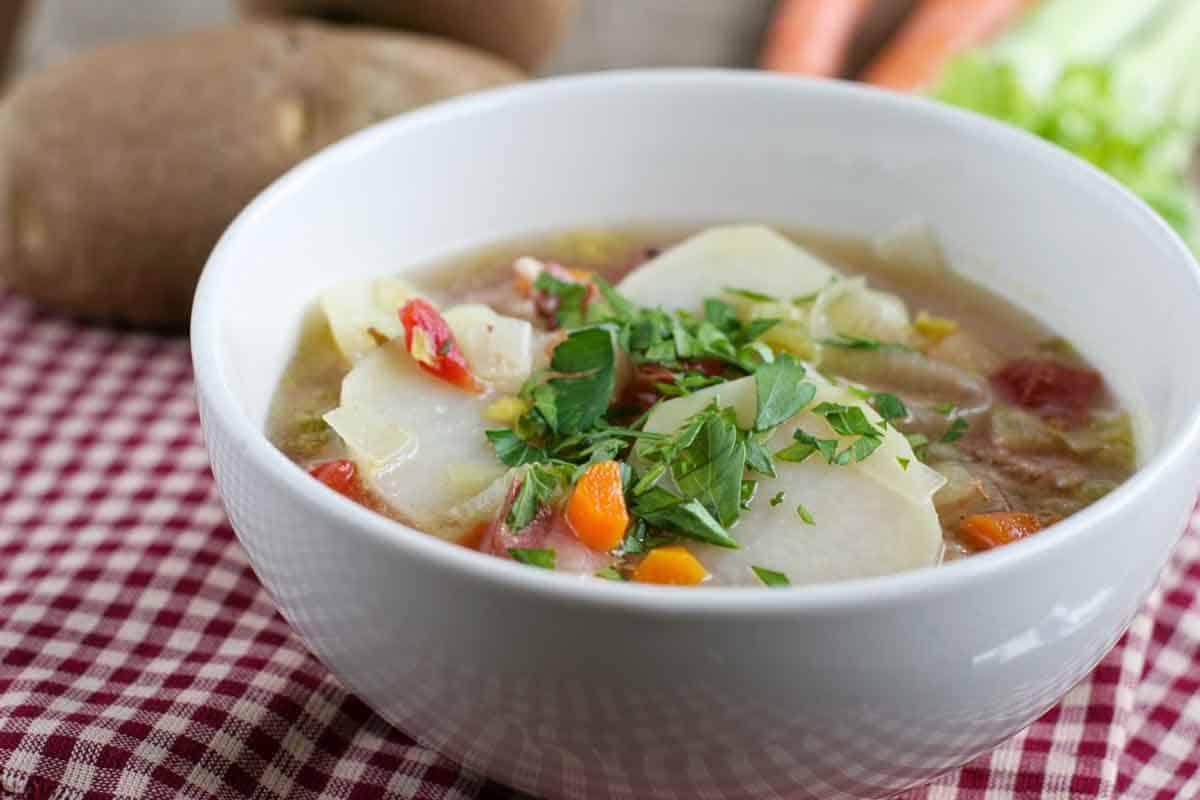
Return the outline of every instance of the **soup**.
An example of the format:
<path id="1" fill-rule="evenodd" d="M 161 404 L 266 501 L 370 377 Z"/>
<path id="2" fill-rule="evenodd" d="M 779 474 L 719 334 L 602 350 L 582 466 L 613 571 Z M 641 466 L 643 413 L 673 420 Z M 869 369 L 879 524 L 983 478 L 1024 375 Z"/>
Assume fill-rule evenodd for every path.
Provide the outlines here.
<path id="1" fill-rule="evenodd" d="M 869 243 L 777 231 L 755 224 L 699 229 L 630 228 L 585 232 L 505 244 L 412 275 L 356 280 L 325 291 L 306 317 L 299 344 L 273 400 L 267 435 L 285 454 L 331 488 L 396 520 L 443 539 L 536 567 L 611 580 L 683 585 L 791 585 L 894 573 L 959 558 L 1033 535 L 1106 494 L 1132 473 L 1137 457 L 1130 423 L 1101 378 L 1068 343 L 1014 306 L 949 270 L 927 228 L 910 225 Z"/>

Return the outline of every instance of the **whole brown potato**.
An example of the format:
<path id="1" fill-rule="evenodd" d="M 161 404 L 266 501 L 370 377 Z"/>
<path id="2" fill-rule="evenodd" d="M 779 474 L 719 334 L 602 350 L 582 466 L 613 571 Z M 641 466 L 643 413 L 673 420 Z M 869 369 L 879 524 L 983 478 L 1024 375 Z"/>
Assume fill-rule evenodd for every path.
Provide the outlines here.
<path id="1" fill-rule="evenodd" d="M 297 161 L 337 139 L 378 120 L 437 99 L 519 79 L 518 69 L 469 47 L 418 35 L 362 29 L 331 28 L 309 23 L 264 23 L 160 38 L 99 50 L 18 82 L 0 106 L 0 281 L 50 306 L 85 318 L 175 328 L 186 322 L 196 280 L 206 258 L 222 231 L 253 196 Z"/>
<path id="2" fill-rule="evenodd" d="M 244 11 L 253 14 L 293 14 L 364 23 L 427 32 L 476 46 L 500 55 L 527 70 L 534 70 L 544 63 L 566 36 L 578 6 L 578 0 L 238 0 Z"/>

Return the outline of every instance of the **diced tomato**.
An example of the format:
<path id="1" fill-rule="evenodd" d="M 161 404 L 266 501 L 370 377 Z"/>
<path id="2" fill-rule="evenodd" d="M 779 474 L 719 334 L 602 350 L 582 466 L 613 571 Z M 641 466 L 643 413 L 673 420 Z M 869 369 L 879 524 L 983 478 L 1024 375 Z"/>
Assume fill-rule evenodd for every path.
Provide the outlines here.
<path id="1" fill-rule="evenodd" d="M 316 478 L 330 488 L 359 503 L 366 504 L 367 495 L 365 490 L 358 478 L 356 466 L 352 461 L 345 459 L 340 459 L 316 465 L 309 470 L 309 474 Z"/>
<path id="2" fill-rule="evenodd" d="M 469 369 L 465 356 L 459 347 L 449 326 L 437 310 L 425 300 L 413 298 L 402 306 L 399 313 L 405 332 L 405 346 L 423 370 L 443 380 L 470 392 L 480 392 L 481 386 Z"/>
<path id="3" fill-rule="evenodd" d="M 1101 375 L 1094 370 L 1069 366 L 1049 359 L 1022 358 L 1008 362 L 991 376 L 992 385 L 1005 400 L 1030 409 L 1045 417 L 1074 421 L 1084 418 L 1099 396 L 1103 383 Z"/>

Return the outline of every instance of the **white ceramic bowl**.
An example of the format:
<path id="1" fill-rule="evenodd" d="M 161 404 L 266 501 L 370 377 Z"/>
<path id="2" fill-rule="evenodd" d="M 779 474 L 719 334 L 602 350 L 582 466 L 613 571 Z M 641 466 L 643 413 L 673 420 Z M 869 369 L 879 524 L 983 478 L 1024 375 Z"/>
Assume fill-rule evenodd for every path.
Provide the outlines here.
<path id="1" fill-rule="evenodd" d="M 817 798 L 878 796 L 920 783 L 1001 742 L 1056 702 L 1116 641 L 1153 585 L 1195 499 L 1200 469 L 1200 372 L 1192 350 L 1200 310 L 1200 271 L 1181 243 L 1141 202 L 1084 164 L 1022 133 L 928 102 L 854 86 L 741 73 L 697 71 L 620 73 L 534 83 L 446 103 L 375 127 L 322 153 L 281 180 L 241 215 L 211 257 L 196 297 L 192 343 L 200 407 L 213 467 L 235 529 L 280 610 L 325 664 L 373 708 L 423 743 L 491 777 L 548 798 Z M 523 233 L 623 221 L 763 220 L 868 235 L 916 215 L 934 223 L 957 267 L 1030 309 L 1078 345 L 1149 424 L 1142 441 L 1145 465 L 1128 483 L 1087 510 L 1029 540 L 949 565 L 895 576 L 789 590 L 677 589 L 583 581 L 491 558 L 402 527 L 323 489 L 269 445 L 262 432 L 270 396 L 295 342 L 301 313 L 320 288 L 351 276 L 402 271 L 451 251 Z"/>

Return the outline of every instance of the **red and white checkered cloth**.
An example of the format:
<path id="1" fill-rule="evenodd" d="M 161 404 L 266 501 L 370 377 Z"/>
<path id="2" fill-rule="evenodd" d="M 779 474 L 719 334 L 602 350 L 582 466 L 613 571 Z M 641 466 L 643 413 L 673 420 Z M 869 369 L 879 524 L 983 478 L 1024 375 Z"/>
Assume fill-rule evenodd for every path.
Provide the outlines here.
<path id="1" fill-rule="evenodd" d="M 194 404 L 187 341 L 85 327 L 38 312 L 22 300 L 0 293 L 0 796 L 46 800 L 193 798 L 503 798 L 516 796 L 421 747 L 382 721 L 331 677 L 288 628 L 257 581 L 225 518 L 208 469 Z M 1087 680 L 1025 732 L 967 767 L 907 796 L 911 800 L 1007 800 L 1011 798 L 1196 798 L 1200 787 L 1200 512 L 1157 590 L 1126 636 Z"/>

